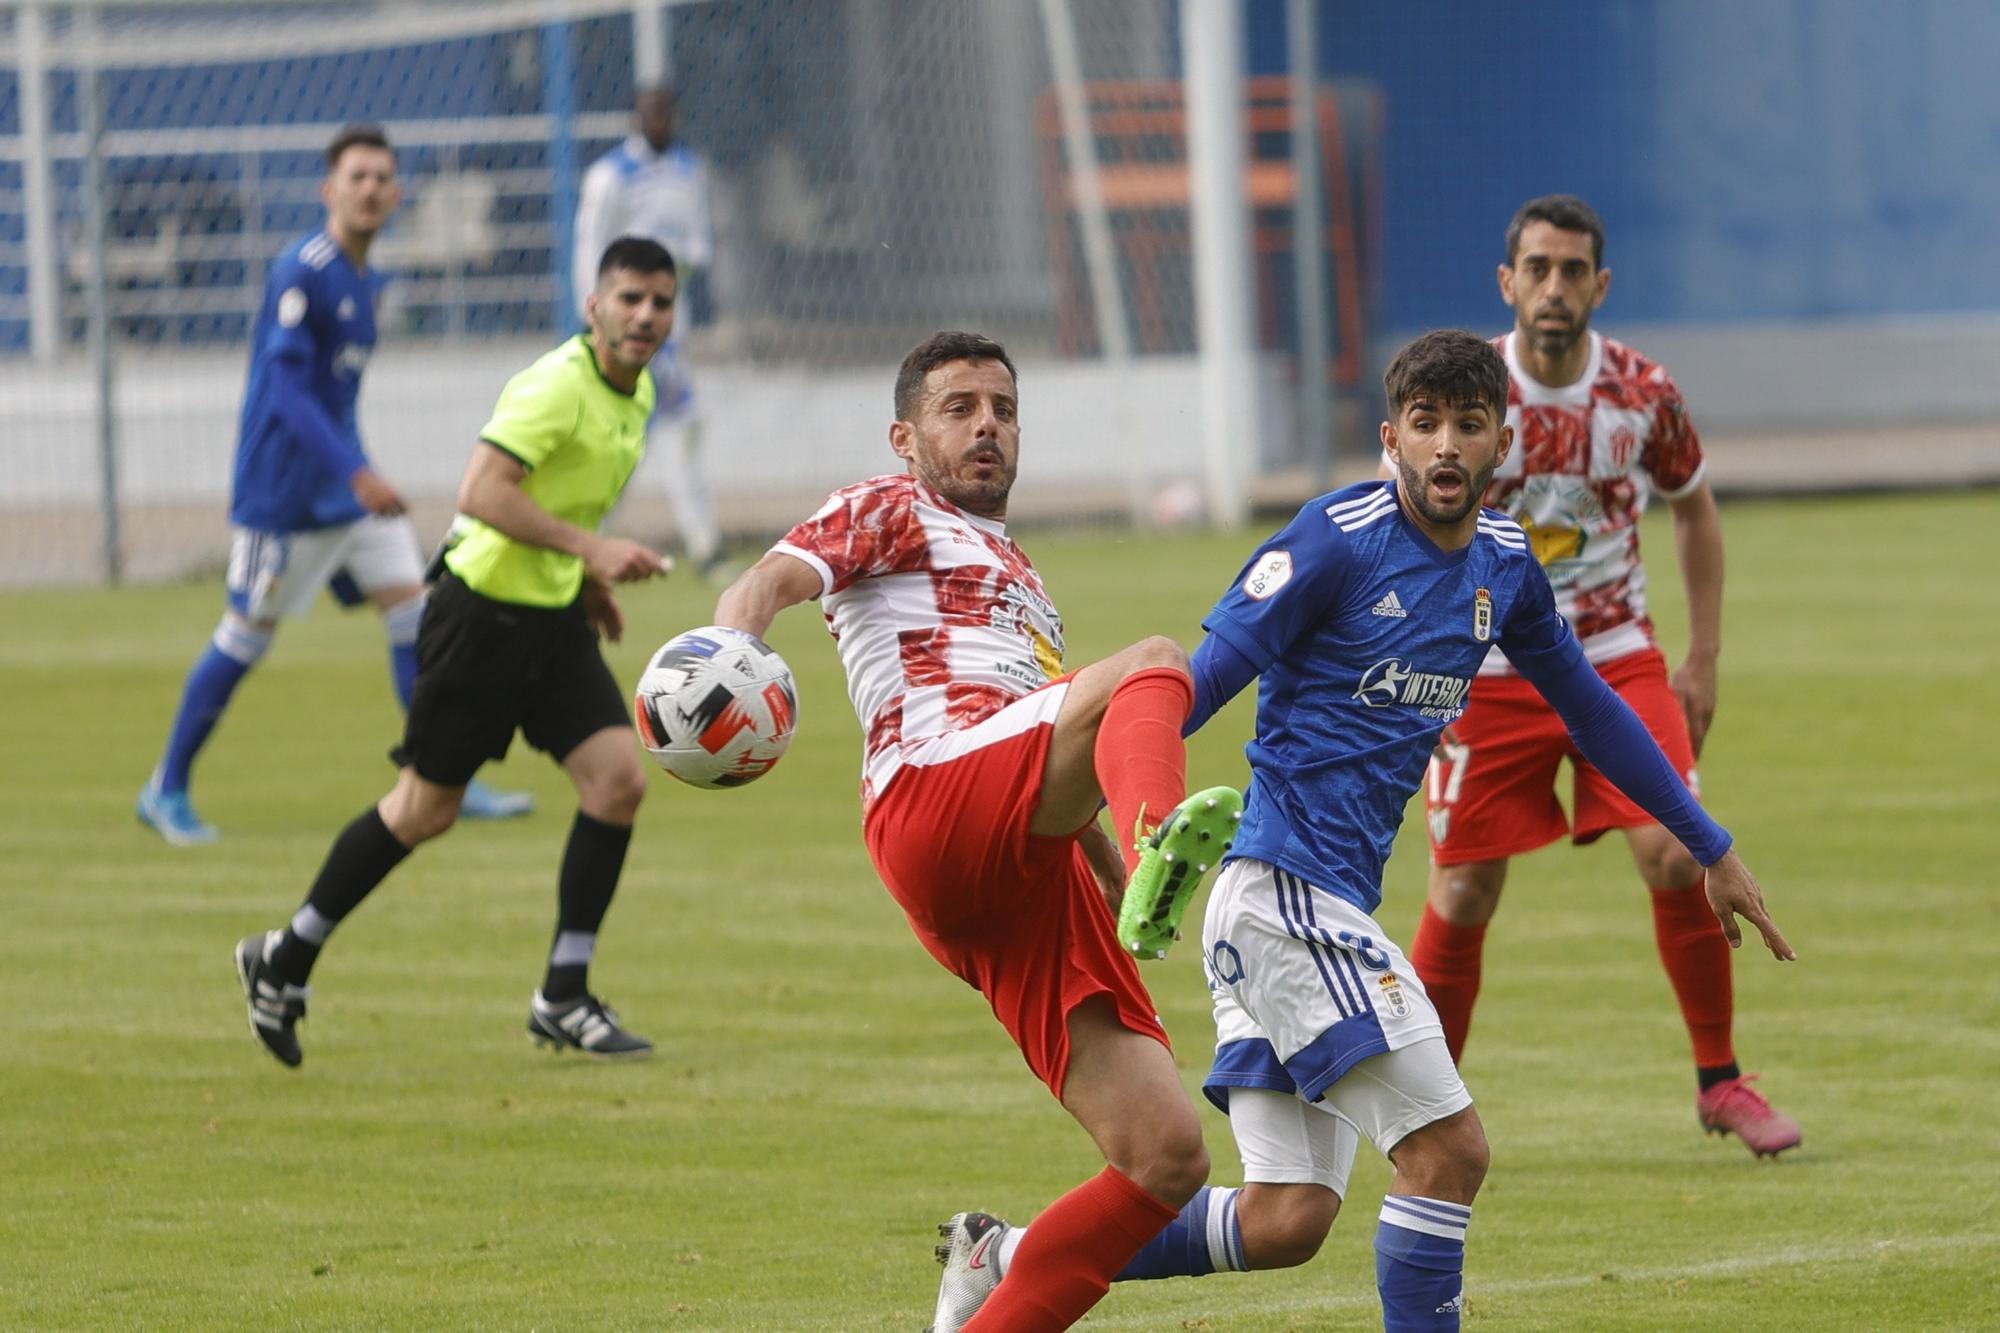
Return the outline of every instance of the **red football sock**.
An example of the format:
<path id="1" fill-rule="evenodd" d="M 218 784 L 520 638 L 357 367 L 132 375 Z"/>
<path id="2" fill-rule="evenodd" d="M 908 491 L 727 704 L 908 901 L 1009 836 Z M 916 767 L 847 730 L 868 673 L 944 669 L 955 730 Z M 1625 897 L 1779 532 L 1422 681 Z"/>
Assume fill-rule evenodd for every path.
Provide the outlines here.
<path id="1" fill-rule="evenodd" d="M 1121 847 L 1128 872 L 1137 863 L 1135 831 L 1142 812 L 1149 829 L 1186 797 L 1186 750 L 1180 731 L 1193 705 L 1193 684 L 1186 672 L 1165 667 L 1141 670 L 1128 677 L 1113 690 L 1093 747 L 1096 772 L 1110 808 L 1113 838 Z"/>
<path id="2" fill-rule="evenodd" d="M 1112 1280 L 1178 1213 L 1108 1165 L 1103 1172 L 1066 1193 L 1035 1218 L 1012 1258 L 1005 1277 L 975 1317 L 964 1326 L 964 1333 L 1052 1333 L 1069 1328 L 1104 1296 Z"/>
<path id="3" fill-rule="evenodd" d="M 1697 1067 L 1725 1066 L 1734 1062 L 1732 962 L 1727 941 L 1704 893 L 1705 879 L 1686 889 L 1651 888 L 1653 914 L 1658 951 L 1677 997 L 1691 1040 Z"/>
<path id="4" fill-rule="evenodd" d="M 1445 920 L 1427 903 L 1408 956 L 1441 1020 L 1449 1051 L 1455 1063 L 1460 1059 L 1468 1036 L 1470 1021 L 1481 982 L 1483 943 L 1488 925 L 1455 925 Z"/>

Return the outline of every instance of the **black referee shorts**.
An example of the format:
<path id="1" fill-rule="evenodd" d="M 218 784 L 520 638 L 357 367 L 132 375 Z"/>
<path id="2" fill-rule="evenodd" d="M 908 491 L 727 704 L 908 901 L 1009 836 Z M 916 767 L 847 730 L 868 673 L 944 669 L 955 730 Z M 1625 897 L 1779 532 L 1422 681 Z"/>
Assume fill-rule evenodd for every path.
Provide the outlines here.
<path id="1" fill-rule="evenodd" d="M 529 744 L 560 762 L 581 743 L 604 728 L 630 726 L 624 693 L 600 653 L 597 631 L 586 622 L 580 601 L 556 610 L 502 602 L 482 596 L 448 571 L 431 587 L 417 642 L 419 668 L 401 745 L 390 753 L 399 766 L 411 766 L 421 778 L 445 786 L 464 786 L 484 763 L 505 757 L 517 728 Z"/>

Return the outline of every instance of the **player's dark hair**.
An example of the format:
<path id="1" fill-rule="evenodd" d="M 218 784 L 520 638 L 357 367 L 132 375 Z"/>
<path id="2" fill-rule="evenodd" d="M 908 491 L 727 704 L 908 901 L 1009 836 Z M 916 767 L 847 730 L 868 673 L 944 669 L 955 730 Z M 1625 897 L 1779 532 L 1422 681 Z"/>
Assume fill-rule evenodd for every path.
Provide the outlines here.
<path id="1" fill-rule="evenodd" d="M 597 275 L 600 281 L 604 275 L 615 268 L 644 275 L 662 272 L 672 274 L 676 272 L 675 261 L 666 247 L 647 237 L 628 235 L 617 238 L 604 251 L 597 269 Z"/>
<path id="2" fill-rule="evenodd" d="M 894 386 L 894 408 L 897 420 L 914 421 L 919 409 L 919 399 L 927 375 L 938 366 L 961 360 L 995 360 L 1004 365 L 1018 386 L 1018 372 L 1005 350 L 998 342 L 979 334 L 961 331 L 941 331 L 933 334 L 911 350 L 902 361 Z"/>
<path id="3" fill-rule="evenodd" d="M 1383 377 L 1390 419 L 1397 418 L 1407 403 L 1427 400 L 1449 407 L 1485 405 L 1497 416 L 1504 415 L 1507 405 L 1509 378 L 1505 360 L 1488 340 L 1464 330 L 1438 330 L 1419 336 L 1398 353 Z"/>
<path id="4" fill-rule="evenodd" d="M 344 126 L 329 143 L 325 153 L 325 161 L 329 171 L 336 169 L 345 152 L 354 147 L 369 147 L 388 151 L 394 159 L 395 151 L 381 126 L 370 123 L 357 123 Z"/>
<path id="5" fill-rule="evenodd" d="M 1522 233 L 1529 223 L 1538 221 L 1550 224 L 1561 230 L 1585 233 L 1592 237 L 1592 266 L 1601 269 L 1605 236 L 1602 222 L 1595 210 L 1581 198 L 1566 194 L 1551 194 L 1528 201 L 1515 214 L 1506 232 L 1506 253 L 1509 266 L 1515 262 Z"/>

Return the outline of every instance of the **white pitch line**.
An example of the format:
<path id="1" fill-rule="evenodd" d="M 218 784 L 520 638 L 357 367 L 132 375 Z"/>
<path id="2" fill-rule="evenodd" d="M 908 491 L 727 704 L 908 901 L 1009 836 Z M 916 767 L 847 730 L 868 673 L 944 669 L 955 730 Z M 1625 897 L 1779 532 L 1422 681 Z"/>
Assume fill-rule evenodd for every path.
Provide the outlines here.
<path id="1" fill-rule="evenodd" d="M 1817 1263 L 1863 1261 L 1932 1252 L 1974 1250 L 2000 1246 L 2000 1233 L 1959 1236 L 1880 1239 L 1835 1246 L 1802 1246 L 1687 1265 L 1609 1269 L 1591 1273 L 1527 1279 L 1480 1280 L 1476 1271 L 1465 1287 L 1468 1304 L 1475 1304 L 1482 1295 L 1520 1295 L 1600 1285 L 1615 1286 L 1735 1275 Z M 1375 1309 L 1378 1299 L 1372 1289 L 1365 1294 L 1326 1293 L 1270 1299 L 1242 1299 L 1255 1286 L 1255 1273 L 1229 1283 L 1227 1313 L 1230 1318 L 1252 1314 L 1286 1314 L 1343 1309 Z M 1100 1306 L 1089 1318 L 1093 1326 L 1103 1329 L 1158 1329 L 1158 1313 L 1121 1318 Z M 1198 1287 L 1189 1289 L 1189 1308 L 1183 1312 L 1187 1319 L 1201 1318 Z"/>

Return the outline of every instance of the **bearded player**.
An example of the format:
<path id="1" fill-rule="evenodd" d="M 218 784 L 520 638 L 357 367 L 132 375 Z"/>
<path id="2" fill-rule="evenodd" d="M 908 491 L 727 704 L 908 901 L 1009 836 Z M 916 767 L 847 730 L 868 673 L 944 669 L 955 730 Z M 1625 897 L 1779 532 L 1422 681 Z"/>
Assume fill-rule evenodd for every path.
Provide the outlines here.
<path id="1" fill-rule="evenodd" d="M 1507 418 L 1518 444 L 1496 473 L 1484 503 L 1513 517 L 1525 529 L 1587 658 L 1639 716 L 1691 788 L 1698 792 L 1695 764 L 1716 709 L 1724 560 L 1721 526 L 1700 442 L 1676 384 L 1659 364 L 1588 327 L 1611 285 L 1601 220 L 1581 198 L 1555 194 L 1524 203 L 1509 226 L 1498 288 L 1515 313 L 1515 328 L 1497 341 L 1511 378 Z M 1462 1056 L 1480 983 L 1484 936 L 1504 888 L 1510 858 L 1567 836 L 1580 845 L 1621 830 L 1650 897 L 1658 949 L 1690 1036 L 1698 1078 L 1698 1119 L 1710 1133 L 1735 1133 L 1759 1157 L 1799 1145 L 1801 1128 L 1749 1085 L 1734 1053 L 1731 952 L 1704 896 L 1705 870 L 1676 837 L 1624 795 L 1576 749 L 1556 712 L 1496 649 L 1474 682 L 1469 707 L 1439 745 L 1425 784 L 1432 857 L 1426 907 L 1410 955 L 1439 1013 L 1453 1058 Z M 1670 671 L 1648 616 L 1637 524 L 1655 493 L 1669 505 L 1690 615 L 1688 655 Z M 1565 757 L 1574 776 L 1571 812 L 1566 816 L 1554 788 Z"/>
<path id="2" fill-rule="evenodd" d="M 1205 870 L 1225 852 L 1243 801 L 1227 787 L 1187 795 L 1183 729 L 1196 695 L 1185 649 L 1153 636 L 1074 672 L 1063 667 L 1063 621 L 1027 555 L 1008 534 L 1009 498 L 1021 454 L 1022 420 L 1015 367 L 1000 344 L 976 333 L 941 331 L 911 349 L 896 375 L 890 445 L 908 469 L 842 487 L 722 594 L 714 622 L 762 636 L 782 609 L 819 599 L 866 736 L 862 791 L 864 837 L 879 875 L 931 956 L 983 995 L 1036 1076 L 1089 1134 L 1105 1159 L 1105 1169 L 1049 1204 L 1001 1280 L 988 1260 L 997 1236 L 990 1216 L 961 1213 L 940 1226 L 947 1264 L 932 1327 L 956 1333 L 1049 1333 L 1072 1326 L 1200 1189 L 1209 1167 L 1198 1118 L 1108 900 L 1129 888 L 1159 909 L 1160 935 L 1139 934 L 1159 952 Z M 955 1274 L 966 1266 L 997 1280 L 963 1292 Z M 1098 827 L 1099 807 L 1108 806 L 1117 840 Z"/>

